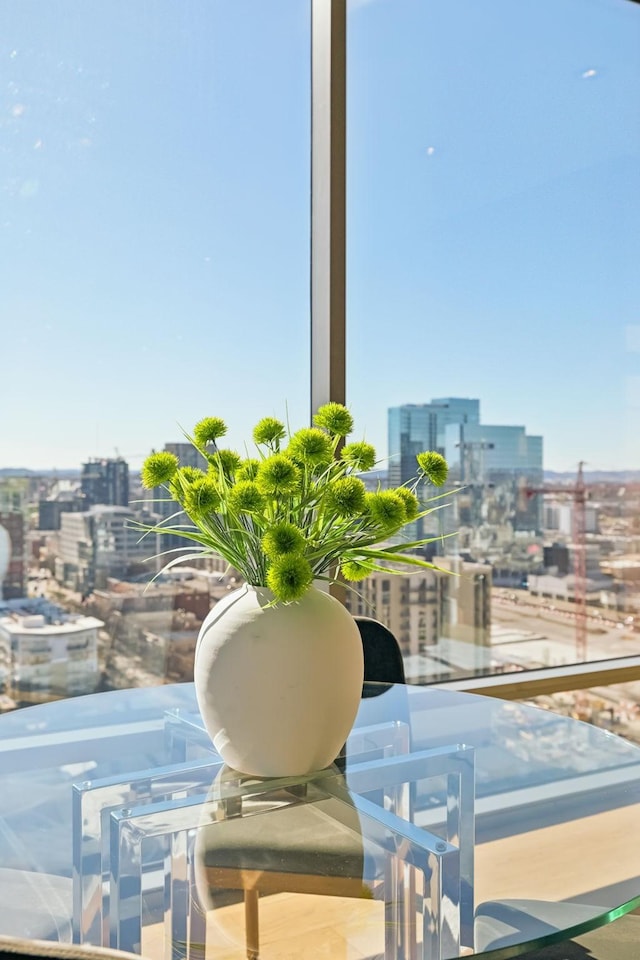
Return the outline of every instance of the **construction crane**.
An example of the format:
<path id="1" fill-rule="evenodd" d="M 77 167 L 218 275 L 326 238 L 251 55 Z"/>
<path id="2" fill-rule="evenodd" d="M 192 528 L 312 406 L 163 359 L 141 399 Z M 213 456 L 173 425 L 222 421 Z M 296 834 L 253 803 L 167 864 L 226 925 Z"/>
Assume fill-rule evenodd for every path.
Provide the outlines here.
<path id="1" fill-rule="evenodd" d="M 574 592 L 576 637 L 576 656 L 579 661 L 585 661 L 587 652 L 586 572 L 586 507 L 587 491 L 583 474 L 584 461 L 580 461 L 575 485 L 532 487 L 525 487 L 524 493 L 529 497 L 537 494 L 570 496 L 573 502 L 572 521 L 572 533 L 574 553 Z"/>

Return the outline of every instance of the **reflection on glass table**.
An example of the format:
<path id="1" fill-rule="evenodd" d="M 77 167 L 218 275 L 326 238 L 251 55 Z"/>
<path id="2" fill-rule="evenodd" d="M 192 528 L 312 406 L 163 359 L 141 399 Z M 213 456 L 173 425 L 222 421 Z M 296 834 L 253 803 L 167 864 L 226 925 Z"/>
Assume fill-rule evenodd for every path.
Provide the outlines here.
<path id="1" fill-rule="evenodd" d="M 0 932 L 118 946 L 152 957 L 189 955 L 219 958 L 313 956 L 451 959 L 500 949 L 503 957 L 604 924 L 640 901 L 640 750 L 608 733 L 531 707 L 436 689 L 380 686 L 364 699 L 344 754 L 333 767 L 308 777 L 258 781 L 225 768 L 202 729 L 191 684 L 102 694 L 28 709 L 0 718 Z"/>

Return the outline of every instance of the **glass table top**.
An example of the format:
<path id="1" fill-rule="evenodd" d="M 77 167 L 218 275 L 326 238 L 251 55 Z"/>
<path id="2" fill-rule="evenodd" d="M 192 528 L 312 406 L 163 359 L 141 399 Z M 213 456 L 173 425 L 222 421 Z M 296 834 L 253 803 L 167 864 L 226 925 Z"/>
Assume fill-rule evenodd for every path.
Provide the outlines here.
<path id="1" fill-rule="evenodd" d="M 259 782 L 225 768 L 201 727 L 192 683 L 105 693 L 25 709 L 0 717 L 0 933 L 118 946 L 153 958 L 197 955 L 227 960 L 245 957 L 255 941 L 260 957 L 411 957 L 435 960 L 465 956 L 505 958 L 532 946 L 570 938 L 640 905 L 640 748 L 592 726 L 525 705 L 434 688 L 367 684 L 344 760 L 309 777 Z"/>

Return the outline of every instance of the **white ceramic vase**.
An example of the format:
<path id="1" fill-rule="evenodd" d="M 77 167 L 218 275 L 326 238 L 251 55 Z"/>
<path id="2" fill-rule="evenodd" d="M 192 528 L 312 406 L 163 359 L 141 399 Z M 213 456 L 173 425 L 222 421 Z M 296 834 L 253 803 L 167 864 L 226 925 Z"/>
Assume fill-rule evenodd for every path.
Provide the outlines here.
<path id="1" fill-rule="evenodd" d="M 329 595 L 311 586 L 297 603 L 269 605 L 273 598 L 269 589 L 245 585 L 216 604 L 203 623 L 197 642 L 194 670 L 195 687 L 202 718 L 215 747 L 227 764 L 238 771 L 260 777 L 301 775 L 331 765 L 348 736 L 358 710 L 363 682 L 363 655 L 361 638 L 355 622 L 343 605 Z"/>

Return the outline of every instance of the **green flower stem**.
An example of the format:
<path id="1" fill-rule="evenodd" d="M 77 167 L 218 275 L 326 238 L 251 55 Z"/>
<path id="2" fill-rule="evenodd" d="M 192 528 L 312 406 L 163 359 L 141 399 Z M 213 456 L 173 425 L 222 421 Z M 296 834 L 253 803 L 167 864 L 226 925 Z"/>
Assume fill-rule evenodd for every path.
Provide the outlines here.
<path id="1" fill-rule="evenodd" d="M 243 570 L 246 558 L 242 549 L 242 539 L 238 542 L 228 535 L 231 531 L 222 522 L 220 517 L 214 514 L 201 519 L 201 527 L 208 536 L 208 540 L 216 552 L 226 551 L 222 554 L 236 569 Z"/>
<path id="2" fill-rule="evenodd" d="M 437 565 L 411 555 L 407 555 L 400 553 L 390 553 L 379 550 L 363 549 L 361 552 L 362 556 L 371 559 L 382 559 L 386 561 L 392 561 L 437 571 L 444 572 L 451 572 L 437 566 Z M 401 574 L 403 571 L 394 571 Z"/>
<path id="3" fill-rule="evenodd" d="M 322 539 L 334 525 L 335 517 L 332 511 L 329 515 L 327 508 L 327 494 L 329 483 L 339 479 L 343 472 L 336 472 L 333 464 L 326 471 L 329 473 L 328 482 L 323 485 L 318 484 L 317 489 L 321 491 L 319 495 L 316 491 L 316 509 L 315 524 L 311 531 L 311 537 L 314 539 Z"/>

